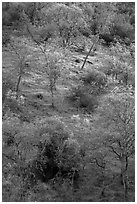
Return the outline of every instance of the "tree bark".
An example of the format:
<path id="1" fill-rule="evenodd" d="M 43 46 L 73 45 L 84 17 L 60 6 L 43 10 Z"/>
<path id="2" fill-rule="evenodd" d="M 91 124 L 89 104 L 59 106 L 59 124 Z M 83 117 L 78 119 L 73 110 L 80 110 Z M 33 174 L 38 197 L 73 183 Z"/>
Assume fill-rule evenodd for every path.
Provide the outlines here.
<path id="1" fill-rule="evenodd" d="M 128 200 L 128 177 L 127 173 L 128 163 L 128 158 L 126 156 L 122 156 L 120 160 L 121 164 L 121 174 L 122 182 L 124 190 L 124 201 L 127 202 Z"/>

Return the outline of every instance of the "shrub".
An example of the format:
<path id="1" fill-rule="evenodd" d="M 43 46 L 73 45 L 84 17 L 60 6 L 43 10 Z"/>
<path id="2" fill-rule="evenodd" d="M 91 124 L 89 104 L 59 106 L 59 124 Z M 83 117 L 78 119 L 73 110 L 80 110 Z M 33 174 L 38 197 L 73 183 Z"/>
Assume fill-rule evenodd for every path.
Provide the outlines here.
<path id="1" fill-rule="evenodd" d="M 39 42 L 44 43 L 42 42 L 47 42 L 48 40 L 48 39 L 52 38 L 54 34 L 56 31 L 56 25 L 52 24 L 48 24 L 44 26 L 42 26 L 37 28 L 36 33 L 37 36 L 38 34 L 38 38 Z"/>
<path id="2" fill-rule="evenodd" d="M 99 89 L 104 87 L 105 86 L 107 82 L 106 75 L 102 72 L 101 72 L 94 70 L 90 71 L 92 72 L 86 73 L 83 77 L 82 75 L 82 80 L 84 83 L 84 85 L 89 85 L 90 83 L 90 85 L 98 87 Z"/>
<path id="3" fill-rule="evenodd" d="M 120 36 L 120 38 L 125 39 L 123 38 L 127 38 L 126 37 L 130 39 L 134 39 L 134 32 L 135 32 L 132 25 L 126 20 L 126 16 L 125 16 L 121 14 L 120 14 L 116 16 L 113 23 L 113 27 L 112 32 L 113 32 L 115 36 Z"/>
<path id="4" fill-rule="evenodd" d="M 80 148 L 78 144 L 75 140 L 71 139 L 68 132 L 66 132 L 61 124 L 57 124 L 56 126 L 53 126 L 49 124 L 45 127 L 40 128 L 39 133 L 39 138 L 41 135 L 41 141 L 37 144 L 38 150 L 37 155 L 35 160 L 33 160 L 28 164 L 27 177 L 28 182 L 34 184 L 39 180 L 42 182 L 46 182 L 56 177 L 57 175 L 59 178 L 66 179 L 70 179 L 77 182 L 79 172 L 80 168 L 80 161 L 79 150 Z"/>
<path id="5" fill-rule="evenodd" d="M 82 92 L 81 87 L 79 86 L 77 87 L 72 87 L 68 95 L 67 96 L 67 100 L 71 103 L 75 103 L 78 99 L 78 98 Z"/>
<path id="6" fill-rule="evenodd" d="M 70 92 L 69 96 L 67 98 L 75 107 L 80 108 L 84 108 L 86 111 L 91 112 L 95 111 L 95 110 L 98 105 L 97 95 L 96 97 L 95 95 L 91 93 L 91 91 L 90 87 L 82 86 L 80 86 L 76 88 L 72 88 L 72 90 Z"/>
<path id="7" fill-rule="evenodd" d="M 110 45 L 114 40 L 114 35 L 113 35 L 110 33 L 103 33 L 101 34 L 100 34 L 99 38 L 104 40 L 103 44 L 106 44 L 107 46 L 111 46 Z"/>
<path id="8" fill-rule="evenodd" d="M 95 108 L 98 106 L 98 102 L 96 97 L 94 95 L 84 94 L 84 93 L 80 95 L 79 104 L 80 107 L 85 108 L 86 108 L 86 110 L 90 112 L 94 112 Z"/>
<path id="9" fill-rule="evenodd" d="M 81 31 L 82 30 L 86 30 L 87 26 L 82 10 L 77 6 L 75 5 L 67 6 L 61 3 L 53 4 L 53 5 L 47 9 L 46 8 L 46 7 L 41 10 L 42 15 L 41 22 L 42 23 L 48 22 L 49 24 L 53 23 L 56 25 L 57 29 L 57 34 L 62 40 L 63 46 L 67 46 L 71 44 L 71 40 L 76 37 L 80 35 Z"/>

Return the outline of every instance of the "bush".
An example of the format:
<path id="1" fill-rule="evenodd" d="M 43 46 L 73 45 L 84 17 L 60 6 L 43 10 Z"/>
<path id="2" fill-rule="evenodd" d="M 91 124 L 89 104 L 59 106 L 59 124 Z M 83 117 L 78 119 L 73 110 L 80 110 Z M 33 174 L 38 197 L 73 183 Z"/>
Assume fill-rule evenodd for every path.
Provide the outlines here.
<path id="1" fill-rule="evenodd" d="M 56 31 L 56 25 L 52 24 L 48 24 L 44 26 L 42 26 L 37 28 L 35 32 L 36 32 L 36 34 L 38 37 L 39 42 L 44 43 L 42 42 L 47 42 L 48 40 L 48 39 L 52 38 Z"/>
<path id="2" fill-rule="evenodd" d="M 133 26 L 127 21 L 126 16 L 125 16 L 121 14 L 120 14 L 116 16 L 114 20 L 113 25 L 112 31 L 115 36 L 118 36 L 122 39 L 128 38 L 133 40 L 134 38 L 134 31 L 135 33 Z"/>
<path id="3" fill-rule="evenodd" d="M 110 46 L 110 45 L 114 40 L 114 35 L 113 35 L 110 33 L 104 33 L 100 34 L 99 38 L 104 40 L 104 43 L 102 43 L 108 45 L 106 46 Z"/>
<path id="4" fill-rule="evenodd" d="M 45 127 L 40 128 L 39 131 L 39 138 L 41 138 L 41 141 L 39 141 L 37 146 L 38 150 L 36 158 L 28 163 L 27 172 L 27 181 L 30 186 L 30 184 L 32 185 L 36 184 L 39 179 L 42 182 L 47 182 L 52 179 L 58 177 L 61 179 L 68 179 L 73 180 L 74 184 L 76 184 L 79 176 L 80 166 L 80 157 L 79 152 L 80 148 L 78 144 L 75 140 L 71 139 L 68 132 L 66 132 L 61 124 L 57 124 L 53 126 L 53 125 L 50 124 Z"/>
<path id="5" fill-rule="evenodd" d="M 98 105 L 98 103 L 97 96 L 91 93 L 91 89 L 87 86 L 88 87 L 84 86 L 80 86 L 76 88 L 72 88 L 68 97 L 67 98 L 70 102 L 71 103 L 76 107 L 79 108 L 83 108 L 87 111 L 90 112 L 94 112 Z"/>
<path id="6" fill-rule="evenodd" d="M 98 104 L 97 98 L 93 95 L 85 94 L 84 93 L 80 95 L 79 104 L 80 107 L 85 108 L 86 108 L 86 110 L 90 112 L 94 112 L 95 108 L 97 108 Z"/>
<path id="7" fill-rule="evenodd" d="M 98 87 L 99 89 L 104 88 L 107 82 L 107 80 L 106 76 L 103 72 L 95 71 L 97 70 L 92 70 L 92 71 L 88 73 L 83 76 L 82 75 L 82 80 L 84 83 L 84 85 L 90 85 Z"/>

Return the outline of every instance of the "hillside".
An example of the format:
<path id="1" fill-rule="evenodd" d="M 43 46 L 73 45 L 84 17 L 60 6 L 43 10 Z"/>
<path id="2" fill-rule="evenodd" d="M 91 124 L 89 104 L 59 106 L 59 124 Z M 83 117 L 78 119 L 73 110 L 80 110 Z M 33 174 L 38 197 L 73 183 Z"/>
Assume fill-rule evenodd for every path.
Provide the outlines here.
<path id="1" fill-rule="evenodd" d="M 2 102 L 3 100 L 2 109 L 3 118 L 2 130 L 3 138 L 2 143 L 3 147 L 2 151 L 3 155 L 3 202 L 124 202 L 134 202 L 135 198 L 135 160 L 134 156 L 135 148 L 134 143 L 135 131 L 134 104 L 135 82 L 135 63 L 134 50 L 135 44 L 132 39 L 128 45 L 125 39 L 120 36 L 110 43 L 92 32 L 87 36 L 79 33 L 75 36 L 71 36 L 69 40 L 65 45 L 61 43 L 68 39 L 63 36 L 68 35 L 69 31 L 62 28 L 65 33 L 59 36 L 57 30 L 46 27 L 46 31 L 50 31 L 51 36 L 46 39 L 47 33 L 42 36 L 42 32 L 39 27 L 47 19 L 52 20 L 57 23 L 57 16 L 51 16 L 50 8 L 55 15 L 58 10 L 59 19 L 63 19 L 63 12 L 69 12 L 77 22 L 74 27 L 76 31 L 80 17 L 85 20 L 88 25 L 90 17 L 87 18 L 87 3 L 82 5 L 83 18 L 80 5 L 67 5 L 59 3 L 40 5 L 34 5 L 39 6 L 41 17 L 36 12 L 33 21 L 29 15 L 29 11 L 25 3 L 18 6 L 11 3 L 9 7 L 3 4 L 3 16 L 6 15 L 6 10 L 10 14 L 12 6 L 16 11 L 23 8 L 22 16 L 21 20 L 17 20 L 19 26 L 15 29 L 11 22 L 14 22 L 13 14 L 9 17 L 10 27 L 3 19 L 3 38 L 8 40 L 3 44 L 2 57 Z M 116 5 L 110 4 L 109 11 L 117 12 L 116 7 L 121 13 L 121 8 L 125 9 L 124 5 Z M 23 24 L 23 30 L 19 27 L 20 23 Z M 94 46 L 90 53 L 88 52 L 93 44 Z M 91 2 L 91 9 L 96 8 Z M 82 66 L 86 57 L 87 57 L 84 67 Z M 5 31 L 10 28 L 12 33 Z M 97 5 L 98 10 L 102 4 Z M 75 31 L 72 29 L 71 34 Z M 103 9 L 107 9 L 104 5 Z M 61 26 L 65 26 L 62 22 Z"/>

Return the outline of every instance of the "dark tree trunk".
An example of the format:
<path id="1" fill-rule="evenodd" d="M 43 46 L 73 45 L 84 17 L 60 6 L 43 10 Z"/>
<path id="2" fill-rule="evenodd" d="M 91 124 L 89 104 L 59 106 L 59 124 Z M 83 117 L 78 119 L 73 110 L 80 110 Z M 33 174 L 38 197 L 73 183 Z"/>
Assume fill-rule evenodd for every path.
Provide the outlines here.
<path id="1" fill-rule="evenodd" d="M 120 160 L 121 164 L 121 177 L 124 190 L 124 201 L 127 202 L 128 200 L 128 177 L 127 173 L 128 165 L 128 158 L 126 156 L 122 156 Z"/>
<path id="2" fill-rule="evenodd" d="M 21 81 L 21 76 L 22 78 L 21 73 L 18 78 L 17 84 L 16 87 L 16 100 L 18 97 L 19 86 Z"/>

